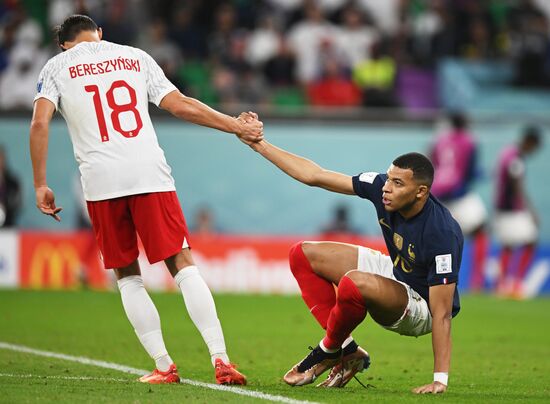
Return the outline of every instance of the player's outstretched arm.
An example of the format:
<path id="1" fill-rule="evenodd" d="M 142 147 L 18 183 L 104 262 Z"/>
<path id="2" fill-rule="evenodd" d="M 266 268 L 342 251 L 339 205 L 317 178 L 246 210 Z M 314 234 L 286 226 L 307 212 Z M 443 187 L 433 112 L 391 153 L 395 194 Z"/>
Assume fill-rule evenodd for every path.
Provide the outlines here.
<path id="1" fill-rule="evenodd" d="M 251 144 L 253 149 L 275 165 L 284 172 L 293 178 L 307 185 L 314 186 L 326 189 L 330 191 L 349 195 L 354 194 L 352 177 L 344 174 L 324 169 L 314 162 L 300 156 L 290 153 L 271 144 L 264 140 L 260 142 Z"/>
<path id="2" fill-rule="evenodd" d="M 193 98 L 184 95 L 178 91 L 172 91 L 163 98 L 159 106 L 178 118 L 196 124 L 209 127 L 230 133 L 236 134 L 241 140 L 247 144 L 259 141 L 263 139 L 263 123 L 257 119 L 248 121 L 240 120 L 217 111 L 203 103 Z"/>
<path id="3" fill-rule="evenodd" d="M 452 284 L 431 286 L 429 290 L 430 309 L 432 314 L 432 344 L 434 356 L 434 381 L 430 384 L 414 388 L 413 392 L 418 394 L 431 393 L 444 393 L 447 389 L 451 355 L 451 326 L 453 298 L 456 284 Z"/>
<path id="4" fill-rule="evenodd" d="M 53 191 L 48 187 L 46 179 L 46 166 L 48 149 L 49 123 L 55 111 L 55 107 L 52 102 L 44 98 L 40 98 L 34 104 L 33 115 L 30 128 L 30 151 L 33 168 L 34 184 L 37 208 L 43 213 L 47 215 L 52 216 L 55 220 L 60 221 L 59 213 L 63 208 L 55 206 L 55 197 Z"/>

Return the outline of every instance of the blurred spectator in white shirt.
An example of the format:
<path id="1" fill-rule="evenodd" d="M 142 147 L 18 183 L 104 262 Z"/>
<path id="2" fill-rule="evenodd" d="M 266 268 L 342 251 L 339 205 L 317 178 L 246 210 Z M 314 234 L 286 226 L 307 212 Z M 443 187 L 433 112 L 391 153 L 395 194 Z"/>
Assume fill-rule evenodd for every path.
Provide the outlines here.
<path id="1" fill-rule="evenodd" d="M 27 109 L 31 107 L 36 91 L 37 79 L 41 69 L 47 59 L 47 55 L 34 43 L 25 41 L 24 42 L 18 41 L 10 51 L 8 59 L 9 63 L 7 68 L 3 72 L 0 77 L 0 109 L 6 110 Z M 31 33 L 31 31 L 27 31 L 25 35 Z"/>
<path id="2" fill-rule="evenodd" d="M 310 82 L 319 76 L 320 72 L 319 57 L 321 47 L 327 43 L 331 43 L 335 38 L 336 30 L 335 26 L 326 20 L 321 9 L 315 2 L 308 2 L 305 7 L 305 19 L 295 24 L 290 31 L 288 35 L 289 43 L 295 54 L 297 59 L 297 67 L 296 76 L 298 80 L 303 83 Z"/>
<path id="3" fill-rule="evenodd" d="M 20 182 L 16 175 L 11 172 L 7 167 L 6 154 L 4 147 L 0 144 L 0 228 L 14 227 L 16 221 L 16 217 L 22 205 L 21 189 Z"/>
<path id="4" fill-rule="evenodd" d="M 342 55 L 344 64 L 349 67 L 352 68 L 359 63 L 370 58 L 370 50 L 377 41 L 379 36 L 376 29 L 366 24 L 365 17 L 360 10 L 354 7 L 347 7 L 342 14 L 342 26 L 338 30 L 336 45 Z"/>
<path id="5" fill-rule="evenodd" d="M 399 26 L 401 0 L 358 0 L 357 4 L 369 13 L 373 18 L 376 26 L 383 31 L 384 34 L 395 34 Z"/>
<path id="6" fill-rule="evenodd" d="M 246 48 L 246 58 L 251 65 L 255 67 L 262 66 L 270 59 L 276 55 L 279 47 L 279 34 L 274 17 L 267 15 L 261 18 L 259 26 L 250 35 Z"/>

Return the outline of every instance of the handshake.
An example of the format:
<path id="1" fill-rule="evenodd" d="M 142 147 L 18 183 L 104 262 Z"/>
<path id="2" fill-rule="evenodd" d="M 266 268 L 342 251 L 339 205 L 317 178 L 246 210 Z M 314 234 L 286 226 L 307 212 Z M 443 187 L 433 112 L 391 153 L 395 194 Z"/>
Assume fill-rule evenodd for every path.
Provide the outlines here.
<path id="1" fill-rule="evenodd" d="M 238 124 L 240 128 L 235 133 L 239 139 L 244 143 L 252 147 L 263 140 L 263 122 L 260 121 L 257 114 L 253 112 L 249 111 L 250 112 L 242 112 L 237 119 Z"/>

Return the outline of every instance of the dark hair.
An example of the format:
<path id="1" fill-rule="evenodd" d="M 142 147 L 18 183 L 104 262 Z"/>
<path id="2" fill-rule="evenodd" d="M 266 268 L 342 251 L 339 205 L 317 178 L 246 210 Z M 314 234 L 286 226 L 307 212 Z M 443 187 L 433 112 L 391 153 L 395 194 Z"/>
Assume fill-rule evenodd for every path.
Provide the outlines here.
<path id="1" fill-rule="evenodd" d="M 412 152 L 410 153 L 404 154 L 396 158 L 392 163 L 395 166 L 404 169 L 408 169 L 412 170 L 414 179 L 418 182 L 429 187 L 432 185 L 434 176 L 434 167 L 429 159 L 421 153 Z"/>
<path id="2" fill-rule="evenodd" d="M 449 119 L 453 128 L 459 130 L 465 129 L 467 126 L 467 119 L 465 115 L 463 113 L 459 112 L 451 112 L 449 115 Z"/>
<path id="3" fill-rule="evenodd" d="M 75 14 L 68 17 L 64 21 L 61 25 L 57 26 L 54 30 L 58 44 L 61 45 L 68 41 L 73 41 L 80 32 L 85 31 L 96 31 L 98 28 L 97 24 L 88 16 Z"/>
<path id="4" fill-rule="evenodd" d="M 540 127 L 539 129 L 537 126 L 528 126 L 523 129 L 522 143 L 527 144 L 532 144 L 538 146 L 542 143 Z"/>

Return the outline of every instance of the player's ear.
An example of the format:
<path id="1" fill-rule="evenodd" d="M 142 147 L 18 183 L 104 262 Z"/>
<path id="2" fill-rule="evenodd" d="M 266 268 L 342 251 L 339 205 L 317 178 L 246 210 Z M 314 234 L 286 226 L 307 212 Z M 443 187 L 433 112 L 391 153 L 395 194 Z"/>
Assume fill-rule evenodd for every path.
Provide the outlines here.
<path id="1" fill-rule="evenodd" d="M 423 198 L 423 197 L 428 195 L 429 194 L 429 190 L 428 186 L 424 185 L 419 185 L 417 192 L 417 197 L 419 198 Z"/>
<path id="2" fill-rule="evenodd" d="M 101 41 L 102 38 L 102 28 L 100 27 L 98 27 L 97 32 L 98 32 L 98 36 Z"/>

